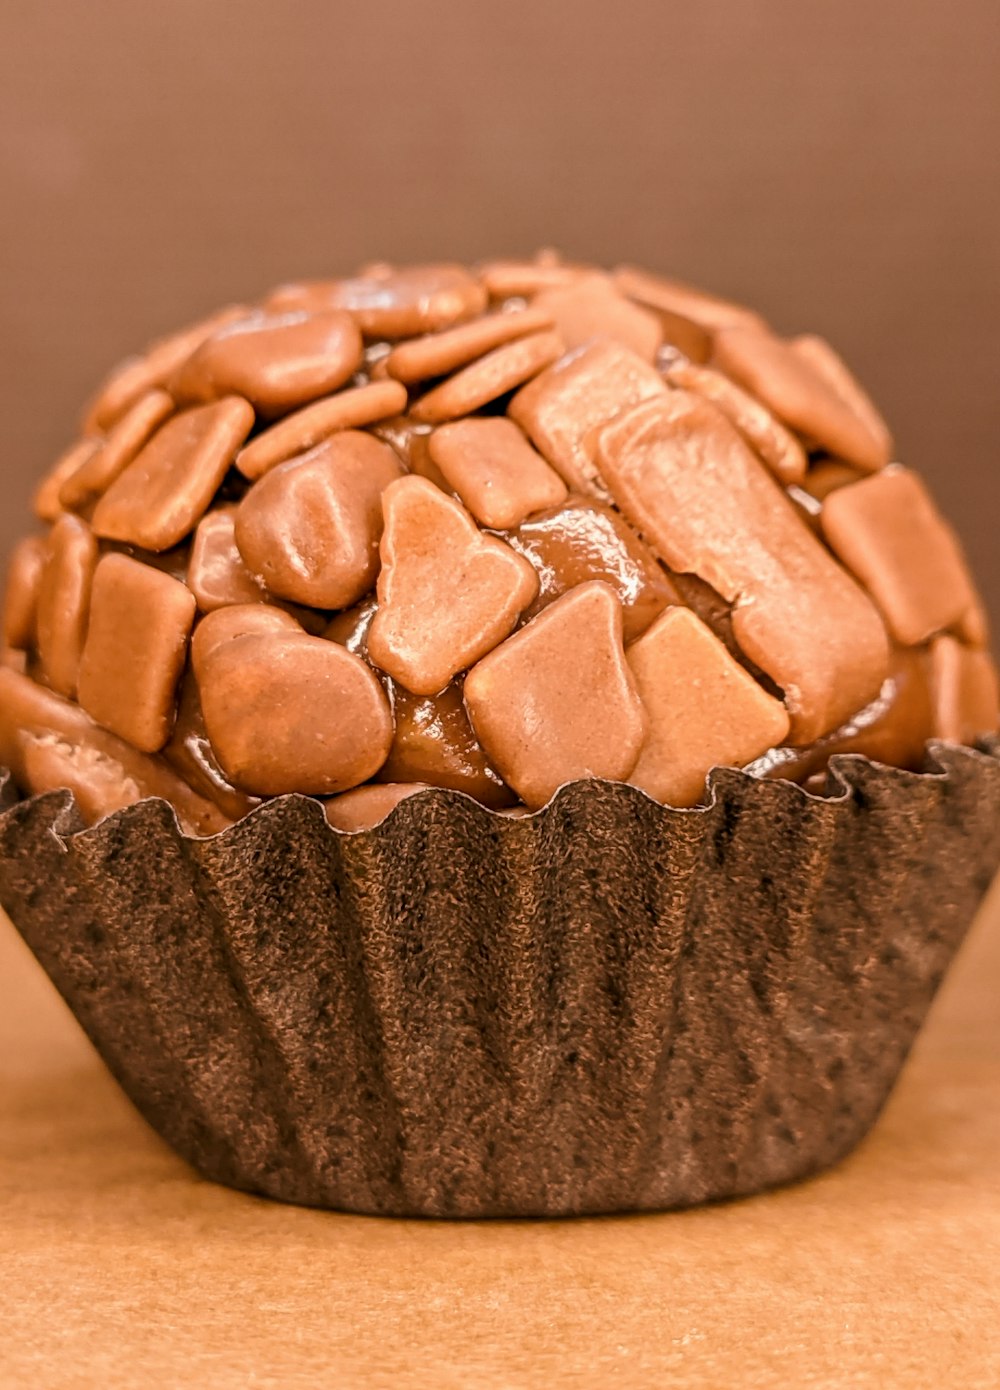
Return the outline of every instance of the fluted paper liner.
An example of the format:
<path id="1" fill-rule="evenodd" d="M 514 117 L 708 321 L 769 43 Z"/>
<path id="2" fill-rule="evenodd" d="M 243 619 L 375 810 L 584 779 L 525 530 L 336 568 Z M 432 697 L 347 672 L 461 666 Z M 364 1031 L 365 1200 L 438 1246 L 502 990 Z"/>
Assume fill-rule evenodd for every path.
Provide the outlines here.
<path id="1" fill-rule="evenodd" d="M 427 791 L 402 802 L 379 828 L 349 836 L 328 827 L 319 803 L 296 795 L 270 802 L 217 838 L 186 838 L 166 802 L 146 801 L 85 830 L 68 792 L 18 800 L 7 780 L 0 822 L 0 900 L 133 1102 L 159 1133 L 204 1176 L 289 1201 L 359 1212 L 440 1216 L 552 1215 L 662 1209 L 751 1192 L 821 1170 L 853 1148 L 876 1119 L 946 968 L 1000 862 L 1000 741 L 972 750 L 932 744 L 924 774 L 886 769 L 854 755 L 834 759 L 829 798 L 725 769 L 712 772 L 708 806 L 682 811 L 661 807 L 630 786 L 593 781 L 566 786 L 543 811 L 519 819 L 498 815 L 451 791 Z"/>

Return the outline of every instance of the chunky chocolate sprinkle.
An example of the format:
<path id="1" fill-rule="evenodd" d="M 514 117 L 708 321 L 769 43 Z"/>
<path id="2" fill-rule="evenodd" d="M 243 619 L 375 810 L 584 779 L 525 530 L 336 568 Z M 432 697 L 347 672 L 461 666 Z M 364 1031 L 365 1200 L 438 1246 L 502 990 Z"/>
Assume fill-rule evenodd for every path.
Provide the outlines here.
<path id="1" fill-rule="evenodd" d="M 957 541 L 918 476 L 894 462 L 889 426 L 832 345 L 809 332 L 786 340 L 742 304 L 630 266 L 608 272 L 545 252 L 533 258 L 396 267 L 377 262 L 350 277 L 284 285 L 256 304 L 230 306 L 154 343 L 110 373 L 34 498 L 45 531 L 18 544 L 9 565 L 0 632 L 0 758 L 27 792 L 70 786 L 89 821 L 151 794 L 167 796 L 187 829 L 208 834 L 285 791 L 320 795 L 336 828 L 362 830 L 424 787 L 457 789 L 506 814 L 525 814 L 575 777 L 630 780 L 654 797 L 684 806 L 700 799 L 711 766 L 730 763 L 817 789 L 831 755 L 848 750 L 907 768 L 920 767 L 927 737 L 968 743 L 998 727 L 997 673 L 989 652 L 989 622 Z"/>

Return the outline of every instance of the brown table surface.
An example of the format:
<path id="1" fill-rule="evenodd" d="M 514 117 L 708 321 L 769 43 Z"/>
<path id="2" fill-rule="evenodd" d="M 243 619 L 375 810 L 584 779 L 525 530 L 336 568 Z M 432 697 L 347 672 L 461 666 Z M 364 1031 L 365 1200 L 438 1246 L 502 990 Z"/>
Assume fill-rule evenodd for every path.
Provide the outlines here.
<path id="1" fill-rule="evenodd" d="M 997 1390 L 1000 1372 L 1000 890 L 994 890 L 887 1112 L 869 1141 L 834 1173 L 762 1198 L 678 1214 L 554 1223 L 453 1224 L 392 1221 L 297 1211 L 202 1182 L 151 1133 L 122 1097 L 8 923 L 0 918 L 0 1384 L 3 1388 L 144 1387 L 465 1387 L 921 1387 Z"/>

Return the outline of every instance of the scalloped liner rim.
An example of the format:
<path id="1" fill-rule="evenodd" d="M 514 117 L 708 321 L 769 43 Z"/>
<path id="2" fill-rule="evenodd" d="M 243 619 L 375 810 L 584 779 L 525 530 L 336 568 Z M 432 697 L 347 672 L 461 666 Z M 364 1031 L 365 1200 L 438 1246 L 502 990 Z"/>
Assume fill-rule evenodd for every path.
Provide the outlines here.
<path id="1" fill-rule="evenodd" d="M 178 838 L 189 843 L 221 843 L 255 819 L 280 813 L 281 808 L 292 802 L 306 803 L 335 840 L 380 835 L 413 802 L 425 802 L 432 798 L 474 808 L 474 812 L 498 824 L 538 823 L 555 812 L 570 789 L 587 783 L 618 790 L 615 794 L 637 803 L 654 805 L 662 814 L 686 817 L 706 815 L 717 808 L 725 784 L 752 783 L 773 788 L 775 796 L 798 798 L 806 803 L 843 804 L 857 791 L 857 772 L 870 768 L 901 785 L 949 778 L 953 759 L 1000 761 L 1000 734 L 978 736 L 974 747 L 930 739 L 925 747 L 925 767 L 918 772 L 894 767 L 855 753 L 834 754 L 827 765 L 827 790 L 817 794 L 788 779 L 756 777 L 736 767 L 712 767 L 706 779 L 708 795 L 698 806 L 680 808 L 661 803 L 631 784 L 593 777 L 563 784 L 542 808 L 517 817 L 490 808 L 457 789 L 428 787 L 401 800 L 377 825 L 357 830 L 342 830 L 327 822 L 320 799 L 299 792 L 268 799 L 232 825 L 212 835 L 200 836 L 183 831 L 173 805 L 160 797 L 150 797 L 107 815 L 94 825 L 72 828 L 65 823 L 81 820 L 74 795 L 68 788 L 27 797 L 17 796 L 13 777 L 7 768 L 0 766 L 0 797 L 14 789 L 17 799 L 0 810 L 0 827 L 20 806 L 51 807 L 50 833 L 64 851 L 77 839 L 98 839 L 110 833 L 117 824 L 151 806 L 164 807 Z"/>

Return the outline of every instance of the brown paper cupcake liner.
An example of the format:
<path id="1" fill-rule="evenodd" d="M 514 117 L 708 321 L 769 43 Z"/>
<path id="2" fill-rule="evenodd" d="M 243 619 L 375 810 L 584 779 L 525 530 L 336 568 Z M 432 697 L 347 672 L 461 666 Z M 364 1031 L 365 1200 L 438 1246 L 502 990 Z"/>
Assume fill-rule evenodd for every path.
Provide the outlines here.
<path id="1" fill-rule="evenodd" d="M 0 822 L 0 901 L 141 1113 L 202 1175 L 239 1188 L 294 1202 L 357 1212 L 454 1217 L 556 1215 L 662 1209 L 745 1194 L 819 1171 L 855 1147 L 878 1115 L 945 971 L 1000 863 L 1000 741 L 973 750 L 932 744 L 925 773 L 905 773 L 845 755 L 833 761 L 830 798 L 723 768 L 712 773 L 708 806 L 682 811 L 662 807 L 628 786 L 593 781 L 566 786 L 543 811 L 518 819 L 490 812 L 456 792 L 430 791 L 405 799 L 379 828 L 347 836 L 328 827 L 318 802 L 294 795 L 270 802 L 215 839 L 185 838 L 166 802 L 146 801 L 85 830 L 68 792 L 18 800 L 7 778 Z"/>

